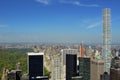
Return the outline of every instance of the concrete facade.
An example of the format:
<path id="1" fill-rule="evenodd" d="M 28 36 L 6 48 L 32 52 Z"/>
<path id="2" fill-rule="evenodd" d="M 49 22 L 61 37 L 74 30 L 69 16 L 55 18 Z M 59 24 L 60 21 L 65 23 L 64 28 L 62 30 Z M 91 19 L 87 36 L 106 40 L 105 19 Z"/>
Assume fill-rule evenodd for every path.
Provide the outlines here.
<path id="1" fill-rule="evenodd" d="M 91 59 L 91 71 L 90 76 L 91 74 L 91 79 L 89 80 L 100 80 L 100 75 L 104 73 L 104 60 Z"/>

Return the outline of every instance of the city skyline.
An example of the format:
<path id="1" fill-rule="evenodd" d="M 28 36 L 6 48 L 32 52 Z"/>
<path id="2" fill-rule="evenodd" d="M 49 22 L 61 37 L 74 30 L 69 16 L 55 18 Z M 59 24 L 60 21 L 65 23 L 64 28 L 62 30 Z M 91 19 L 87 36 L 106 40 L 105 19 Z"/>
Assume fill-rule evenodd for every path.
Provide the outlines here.
<path id="1" fill-rule="evenodd" d="M 108 1 L 102 0 L 98 1 L 92 0 L 93 1 L 85 0 L 16 0 L 1 0 L 0 3 L 0 11 L 1 9 L 0 18 L 0 42 L 79 42 L 83 41 L 84 43 L 89 42 L 103 43 L 102 42 L 102 9 L 107 8 L 111 8 L 111 18 L 112 38 L 112 42 L 119 42 L 120 38 L 118 37 L 120 33 L 119 31 L 120 27 L 118 27 L 120 24 L 119 25 L 120 15 L 119 17 L 120 11 L 116 10 L 119 8 L 119 1 L 112 1 L 114 0 Z"/>

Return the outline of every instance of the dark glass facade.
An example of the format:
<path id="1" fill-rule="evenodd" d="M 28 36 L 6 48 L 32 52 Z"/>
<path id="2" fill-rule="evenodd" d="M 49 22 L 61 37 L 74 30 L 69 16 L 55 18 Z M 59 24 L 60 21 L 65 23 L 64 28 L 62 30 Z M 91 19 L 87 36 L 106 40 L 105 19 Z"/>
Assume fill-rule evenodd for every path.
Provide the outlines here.
<path id="1" fill-rule="evenodd" d="M 72 80 L 72 77 L 76 76 L 77 72 L 77 55 L 75 54 L 66 54 L 66 80 Z"/>
<path id="2" fill-rule="evenodd" d="M 43 76 L 43 70 L 44 72 L 43 67 L 43 55 L 30 55 L 29 58 L 29 65 L 28 63 L 29 67 L 29 80 L 41 80 L 36 78 L 39 76 Z"/>
<path id="3" fill-rule="evenodd" d="M 82 76 L 82 80 L 90 80 L 90 58 L 79 57 L 79 75 Z"/>

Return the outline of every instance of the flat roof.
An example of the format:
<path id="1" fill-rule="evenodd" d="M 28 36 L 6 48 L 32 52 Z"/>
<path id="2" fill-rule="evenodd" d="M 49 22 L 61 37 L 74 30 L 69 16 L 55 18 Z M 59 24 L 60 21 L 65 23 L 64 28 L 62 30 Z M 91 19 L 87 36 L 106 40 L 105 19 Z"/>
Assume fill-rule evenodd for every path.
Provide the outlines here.
<path id="1" fill-rule="evenodd" d="M 106 62 L 102 59 L 98 60 L 99 59 L 91 59 L 92 62 L 100 63 L 104 63 Z"/>
<path id="2" fill-rule="evenodd" d="M 76 77 L 72 77 L 72 80 L 74 78 L 79 79 L 77 78 L 82 78 L 82 76 L 74 76 Z"/>
<path id="3" fill-rule="evenodd" d="M 31 52 L 26 53 L 29 55 L 27 56 L 31 56 L 40 55 L 44 55 L 44 53 L 42 52 L 39 53 Z"/>

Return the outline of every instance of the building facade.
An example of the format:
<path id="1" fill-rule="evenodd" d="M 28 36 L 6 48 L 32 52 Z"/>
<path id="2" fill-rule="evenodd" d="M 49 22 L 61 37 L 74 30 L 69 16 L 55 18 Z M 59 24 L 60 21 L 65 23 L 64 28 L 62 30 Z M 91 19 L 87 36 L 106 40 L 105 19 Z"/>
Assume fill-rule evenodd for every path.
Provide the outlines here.
<path id="1" fill-rule="evenodd" d="M 57 57 L 56 55 L 52 61 L 52 80 L 62 80 L 61 77 L 61 58 L 58 54 Z"/>
<path id="2" fill-rule="evenodd" d="M 110 76 L 107 72 L 103 72 L 105 73 L 101 74 L 100 78 L 102 79 L 100 80 L 110 80 Z"/>
<path id="3" fill-rule="evenodd" d="M 72 80 L 72 77 L 75 77 L 77 74 L 77 54 L 66 54 L 66 80 Z"/>
<path id="4" fill-rule="evenodd" d="M 61 52 L 61 80 L 72 80 L 72 77 L 76 76 L 77 72 L 77 54 L 78 50 L 76 49 L 62 49 Z"/>
<path id="5" fill-rule="evenodd" d="M 115 68 L 111 68 L 110 71 L 110 80 L 120 80 L 120 68 L 116 69 Z"/>
<path id="6" fill-rule="evenodd" d="M 43 62 L 44 58 L 44 53 L 28 53 L 28 68 L 29 80 L 42 80 L 39 78 L 42 78 L 44 73 L 44 60 Z"/>
<path id="7" fill-rule="evenodd" d="M 91 64 L 90 62 L 91 66 L 91 70 L 90 73 L 91 71 L 90 75 L 91 77 L 90 76 L 91 79 L 89 80 L 100 80 L 100 75 L 104 73 L 104 60 L 91 59 Z"/>
<path id="8" fill-rule="evenodd" d="M 90 80 L 90 58 L 84 57 L 79 57 L 79 75 L 83 77 L 82 78 L 81 80 Z"/>
<path id="9" fill-rule="evenodd" d="M 120 58 L 118 57 L 116 57 L 112 59 L 110 72 L 110 80 L 120 80 Z"/>
<path id="10" fill-rule="evenodd" d="M 111 18 L 110 13 L 110 9 L 109 8 L 105 8 L 104 10 L 103 8 L 103 43 L 102 56 L 105 61 L 104 70 L 104 72 L 106 72 L 110 73 L 110 68 L 111 64 L 110 66 L 111 60 L 111 27 L 110 22 L 111 24 L 110 20 L 110 16 Z"/>

